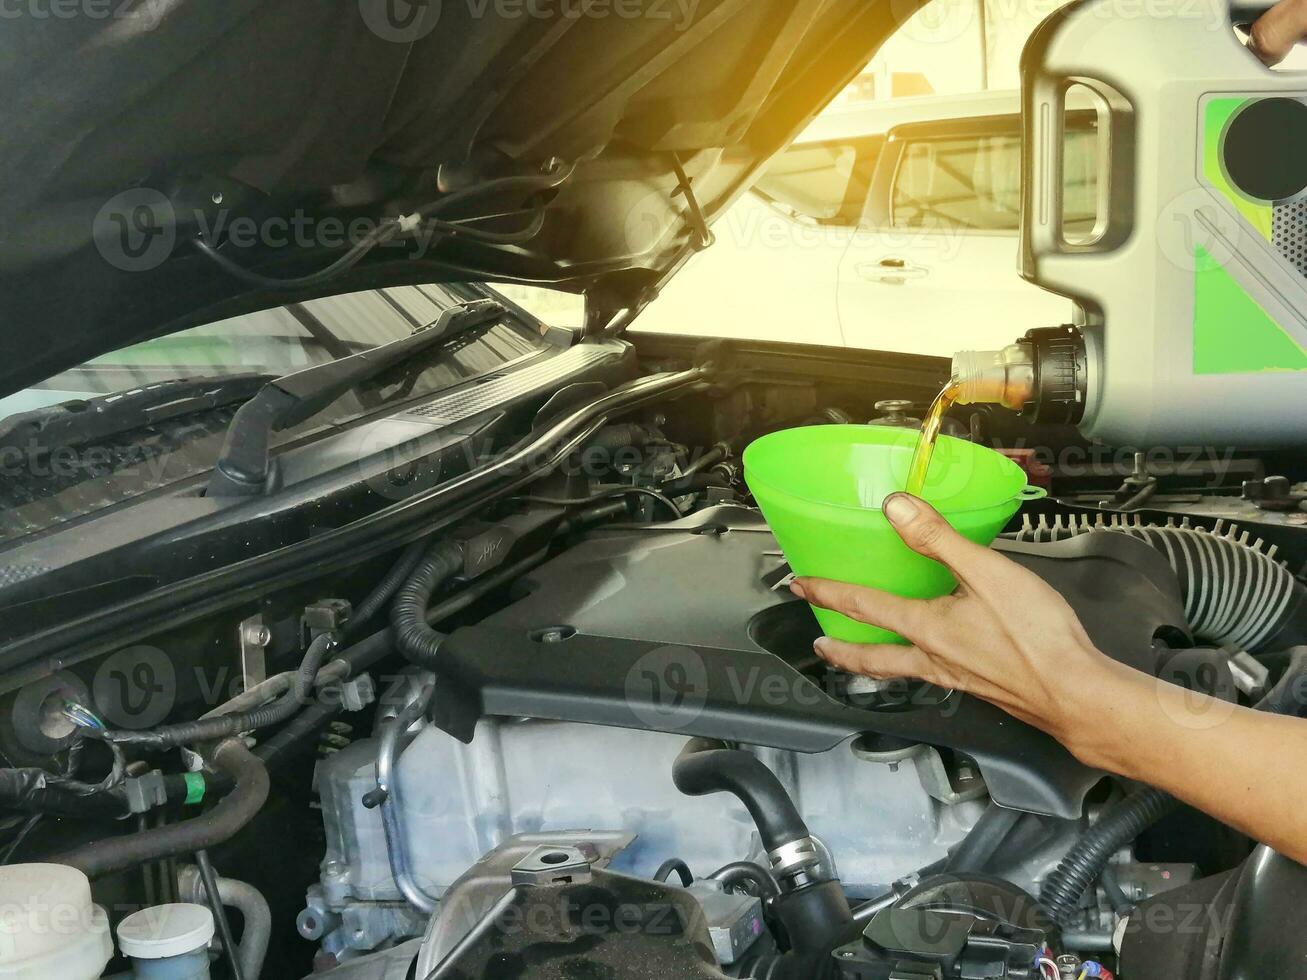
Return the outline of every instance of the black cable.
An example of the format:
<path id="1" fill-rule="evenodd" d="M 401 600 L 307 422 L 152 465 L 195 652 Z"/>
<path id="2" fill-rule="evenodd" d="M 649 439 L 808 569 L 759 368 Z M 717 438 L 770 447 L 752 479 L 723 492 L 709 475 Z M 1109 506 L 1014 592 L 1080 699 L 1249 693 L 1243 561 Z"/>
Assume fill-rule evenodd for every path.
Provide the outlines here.
<path id="1" fill-rule="evenodd" d="M 510 193 L 518 191 L 527 192 L 537 192 L 555 189 L 568 180 L 576 168 L 574 164 L 539 176 L 517 176 L 494 179 L 453 192 L 417 208 L 413 213 L 424 219 L 430 218 L 447 209 L 495 191 Z"/>
<path id="2" fill-rule="evenodd" d="M 146 750 L 161 751 L 195 743 L 215 741 L 242 733 L 251 732 L 285 723 L 311 702 L 316 678 L 328 652 L 334 648 L 336 641 L 331 633 L 322 633 L 311 642 L 287 692 L 276 702 L 245 712 L 235 712 L 149 730 L 138 731 L 82 729 L 88 734 L 112 745 L 132 745 Z"/>
<path id="3" fill-rule="evenodd" d="M 222 902 L 218 886 L 218 880 L 207 850 L 200 850 L 195 853 L 195 859 L 215 922 L 222 947 L 230 965 L 233 980 L 245 980 L 237 946 L 234 939 L 226 909 Z"/>
<path id="4" fill-rule="evenodd" d="M 674 871 L 678 874 L 683 885 L 687 887 L 694 883 L 694 877 L 686 862 L 678 858 L 671 858 L 661 864 L 653 876 L 655 881 L 666 882 Z"/>
<path id="5" fill-rule="evenodd" d="M 342 257 L 318 272 L 299 277 L 286 279 L 266 276 L 249 269 L 230 259 L 201 238 L 191 239 L 192 245 L 201 253 L 229 274 L 248 283 L 262 288 L 283 289 L 300 289 L 318 285 L 332 279 L 354 267 L 377 245 L 390 239 L 400 228 L 397 218 L 380 224 L 357 243 Z"/>
<path id="6" fill-rule="evenodd" d="M 432 218 L 424 219 L 423 224 L 424 228 L 433 228 L 454 237 L 485 244 L 496 245 L 524 244 L 537 236 L 543 228 L 546 216 L 545 208 L 536 208 L 530 223 L 523 228 L 512 232 L 493 232 L 468 227 L 462 222 L 448 221 Z M 463 221 L 480 221 L 491 220 L 492 215 Z"/>
<path id="7" fill-rule="evenodd" d="M 454 192 L 420 207 L 408 215 L 384 219 L 370 232 L 362 238 L 342 257 L 323 269 L 305 276 L 285 279 L 265 276 L 245 267 L 223 255 L 209 243 L 198 237 L 191 240 L 197 250 L 229 274 L 255 286 L 274 289 L 300 289 L 318 285 L 342 274 L 356 265 L 377 246 L 389 240 L 402 231 L 413 231 L 431 222 L 436 214 L 453 206 L 494 191 L 540 191 L 554 189 L 567 180 L 575 169 L 571 166 L 546 175 L 499 178 Z M 544 209 L 540 208 L 537 217 L 528 228 L 510 233 L 496 233 L 467 228 L 455 222 L 439 222 L 448 232 L 489 244 L 512 244 L 527 240 L 538 233 L 544 222 Z"/>
<path id="8" fill-rule="evenodd" d="M 412 572 L 429 546 L 427 540 L 423 539 L 414 542 L 405 549 L 388 572 L 366 597 L 353 609 L 345 628 L 346 636 L 353 639 L 390 601 L 399 588 Z"/>
<path id="9" fill-rule="evenodd" d="M 411 663 L 427 670 L 435 670 L 438 650 L 445 637 L 429 625 L 427 618 L 428 607 L 435 590 L 464 568 L 463 545 L 458 541 L 440 540 L 431 545 L 409 577 L 399 589 L 391 608 L 391 619 L 395 645 L 403 657 Z"/>
<path id="10" fill-rule="evenodd" d="M 207 849 L 226 842 L 245 828 L 261 810 L 267 799 L 270 785 L 266 767 L 248 749 L 242 739 L 232 738 L 221 742 L 213 751 L 210 764 L 215 773 L 232 780 L 232 790 L 205 814 L 178 823 L 139 833 L 88 842 L 75 849 L 50 858 L 47 862 L 74 867 L 93 878 L 134 867 L 146 862 Z"/>
<path id="11" fill-rule="evenodd" d="M 43 815 L 38 813 L 30 817 L 16 833 L 13 839 L 0 857 L 0 866 L 8 865 L 12 860 L 17 850 L 35 829 L 42 819 Z"/>
<path id="12" fill-rule="evenodd" d="M 1128 915 L 1134 906 L 1122 888 L 1113 866 L 1109 863 L 1102 870 L 1099 879 L 1110 905 L 1117 916 L 1123 916 Z"/>
<path id="13" fill-rule="evenodd" d="M 610 489 L 584 498 L 556 498 L 532 495 L 516 497 L 516 501 L 550 506 L 567 507 L 588 505 L 614 497 L 634 494 L 648 496 L 662 504 L 672 512 L 678 520 L 684 516 L 674 502 L 664 494 L 659 491 L 643 487 L 622 487 Z"/>
<path id="14" fill-rule="evenodd" d="M 1178 806 L 1178 801 L 1163 791 L 1152 787 L 1144 787 L 1136 790 L 1107 808 L 1097 823 L 1084 832 L 1057 866 L 1045 879 L 1041 887 L 1040 900 L 1055 922 L 1063 926 L 1073 924 L 1079 911 L 1079 901 L 1092 882 L 1096 880 L 1112 854 Z"/>

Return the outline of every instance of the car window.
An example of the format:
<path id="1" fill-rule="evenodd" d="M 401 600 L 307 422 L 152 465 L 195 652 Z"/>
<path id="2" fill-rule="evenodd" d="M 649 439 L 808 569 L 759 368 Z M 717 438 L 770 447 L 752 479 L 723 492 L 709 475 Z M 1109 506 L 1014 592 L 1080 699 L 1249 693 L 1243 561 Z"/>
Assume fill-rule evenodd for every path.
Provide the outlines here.
<path id="1" fill-rule="evenodd" d="M 1071 300 L 1022 279 L 1018 259 L 1021 153 L 1020 55 L 1033 29 L 1067 0 L 1013 0 L 1000 10 L 983 0 L 928 0 L 902 21 L 857 78 L 773 160 L 753 188 L 714 220 L 715 245 L 690 257 L 630 327 L 631 333 L 709 336 L 949 356 L 959 349 L 1001 347 L 1030 328 L 1066 322 L 1075 315 Z M 1096 170 L 1101 149 L 1091 129 L 1072 134 L 1066 150 L 1064 232 L 1069 242 L 1092 240 L 1102 216 Z M 548 323 L 580 325 L 582 302 L 566 294 L 515 286 L 506 293 Z"/>
<path id="2" fill-rule="evenodd" d="M 1011 133 L 913 141 L 904 145 L 892 192 L 892 226 L 901 229 L 961 228 L 974 230 L 1018 232 L 1020 217 L 1021 136 Z M 1065 225 L 1069 232 L 1093 229 L 1097 210 L 1096 139 L 1092 129 L 1066 133 Z"/>
<path id="3" fill-rule="evenodd" d="M 752 189 L 760 196 L 795 213 L 823 223 L 856 224 L 862 211 L 871 176 L 883 140 L 877 136 L 866 139 L 831 141 L 791 146 L 776 157 Z"/>

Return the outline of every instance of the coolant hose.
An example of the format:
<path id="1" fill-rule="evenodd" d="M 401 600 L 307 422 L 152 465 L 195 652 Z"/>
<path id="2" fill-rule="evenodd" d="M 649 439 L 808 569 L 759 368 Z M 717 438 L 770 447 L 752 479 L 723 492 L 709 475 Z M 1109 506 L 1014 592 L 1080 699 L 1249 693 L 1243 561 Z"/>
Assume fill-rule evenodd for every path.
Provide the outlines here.
<path id="1" fill-rule="evenodd" d="M 260 980 L 272 933 L 272 916 L 267 900 L 260 891 L 246 882 L 220 877 L 215 881 L 219 899 L 223 906 L 234 909 L 241 914 L 243 925 L 237 954 L 245 980 Z M 200 869 L 194 866 L 184 866 L 178 873 L 179 901 L 205 905 L 210 904 Z"/>
<path id="2" fill-rule="evenodd" d="M 269 795 L 269 778 L 263 763 L 251 753 L 242 740 L 232 737 L 222 742 L 212 751 L 211 766 L 216 773 L 231 779 L 234 788 L 206 814 L 178 823 L 130 835 L 95 841 L 51 858 L 48 863 L 63 864 L 76 868 L 92 879 L 134 867 L 143 863 L 208 849 L 225 843 L 246 827 L 262 809 Z"/>
<path id="3" fill-rule="evenodd" d="M 948 857 L 944 869 L 946 873 L 957 874 L 987 871 L 987 865 L 1004 842 L 1022 815 L 1022 811 L 1004 808 L 992 802 L 966 836 Z"/>
<path id="4" fill-rule="evenodd" d="M 407 661 L 426 670 L 435 670 L 438 649 L 445 637 L 427 623 L 427 613 L 431 598 L 436 589 L 464 568 L 464 558 L 461 542 L 442 540 L 432 544 L 399 590 L 392 605 L 391 618 L 396 648 Z"/>
<path id="5" fill-rule="evenodd" d="M 692 797 L 721 792 L 731 793 L 743 803 L 756 825 L 764 848 L 770 852 L 790 843 L 810 837 L 809 830 L 790 797 L 773 772 L 757 758 L 745 751 L 729 749 L 722 741 L 703 738 L 691 738 L 673 764 L 673 781 L 679 791 Z"/>

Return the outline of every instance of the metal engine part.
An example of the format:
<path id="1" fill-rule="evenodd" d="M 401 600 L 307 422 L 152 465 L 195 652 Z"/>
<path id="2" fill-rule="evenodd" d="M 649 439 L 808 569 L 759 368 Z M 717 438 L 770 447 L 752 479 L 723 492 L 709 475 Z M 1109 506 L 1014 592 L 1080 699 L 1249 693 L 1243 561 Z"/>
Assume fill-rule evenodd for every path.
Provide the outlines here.
<path id="1" fill-rule="evenodd" d="M 430 725 L 422 730 L 396 767 L 397 798 L 415 878 L 427 893 L 440 898 L 485 854 L 521 833 L 541 836 L 578 827 L 617 827 L 636 838 L 612 860 L 614 870 L 648 878 L 670 856 L 682 857 L 700 877 L 738 859 L 765 859 L 747 811 L 733 799 L 684 797 L 673 786 L 670 767 L 686 741 L 683 736 L 542 720 L 486 719 L 479 723 L 475 739 L 467 746 Z M 856 740 L 813 755 L 766 749 L 752 750 L 781 778 L 815 833 L 836 857 L 842 882 L 854 898 L 879 896 L 895 881 L 941 859 L 964 837 L 988 805 L 983 783 L 970 765 L 948 769 L 936 750 L 924 746 L 881 752 L 870 751 Z M 355 743 L 318 764 L 318 785 L 328 840 L 322 876 L 300 918 L 301 935 L 321 941 L 324 951 L 342 959 L 420 934 L 427 920 L 406 905 L 392 875 L 380 811 L 363 807 L 362 798 L 375 787 L 376 738 Z M 1028 890 L 1060 859 L 1077 828 L 1069 823 L 1027 854 L 1020 866 L 1004 871 Z"/>
<path id="2" fill-rule="evenodd" d="M 613 856 L 612 871 L 648 879 L 667 858 L 681 858 L 700 877 L 741 859 L 769 863 L 745 807 L 728 797 L 686 797 L 675 788 L 670 772 L 688 734 L 675 717 L 632 699 L 629 673 L 624 701 L 620 674 L 593 702 L 638 704 L 630 727 L 592 724 L 590 716 L 568 720 L 529 719 L 486 700 L 503 688 L 481 691 L 453 672 L 436 683 L 436 718 L 443 689 L 447 702 L 465 707 L 466 743 L 432 724 L 406 729 L 412 740 L 389 773 L 391 829 L 404 846 L 388 849 L 382 810 L 365 807 L 364 797 L 375 797 L 380 738 L 358 741 L 319 763 L 316 777 L 328 842 L 320 882 L 311 889 L 299 929 L 337 963 L 421 935 L 431 917 L 406 901 L 391 867 L 397 853 L 407 878 L 443 919 L 448 892 L 480 858 L 521 835 L 548 835 L 583 828 L 613 828 L 635 839 Z M 784 614 L 808 611 L 782 590 L 786 569 L 765 524 L 749 509 L 718 507 L 673 525 L 597 532 L 519 582 L 526 596 L 446 641 L 452 662 L 456 638 L 483 678 L 516 649 L 493 643 L 528 637 L 538 667 L 528 703 L 559 719 L 581 703 L 544 664 L 579 667 L 576 658 L 601 657 L 633 642 L 686 645 L 733 667 L 717 696 L 730 704 L 731 739 L 757 742 L 781 729 L 758 721 L 777 713 L 770 690 L 749 672 L 757 664 L 778 663 L 799 679 L 821 676 L 805 625 Z M 937 723 L 980 737 L 987 716 L 963 700 L 944 711 L 929 706 L 911 712 L 847 713 L 852 730 L 809 751 L 743 745 L 774 772 L 833 861 L 850 900 L 872 899 L 946 858 L 995 800 L 1010 810 L 1026 809 L 1010 799 L 1018 789 L 1048 806 L 1019 824 L 993 870 L 1033 894 L 1084 825 L 1075 809 L 1030 779 L 1042 775 L 1040 735 L 1008 724 L 1009 753 L 1033 771 L 1014 784 L 1012 768 L 932 747 L 925 739 L 876 734 L 875 725 L 908 715 L 935 713 Z M 1173 572 L 1153 549 L 1120 534 L 1056 545 L 1006 544 L 1013 557 L 1034 566 L 1068 596 L 1098 643 L 1139 667 L 1149 662 L 1158 623 L 1184 623 Z M 1111 573 L 1118 577 L 1116 594 L 1103 595 L 1089 587 Z M 818 707 L 838 712 L 843 707 L 823 693 Z M 1074 778 L 1088 787 L 1099 777 L 1088 769 Z M 584 672 L 571 683 L 598 683 Z M 794 729 L 799 715 L 780 711 Z M 1050 755 L 1048 764 L 1078 765 Z"/>

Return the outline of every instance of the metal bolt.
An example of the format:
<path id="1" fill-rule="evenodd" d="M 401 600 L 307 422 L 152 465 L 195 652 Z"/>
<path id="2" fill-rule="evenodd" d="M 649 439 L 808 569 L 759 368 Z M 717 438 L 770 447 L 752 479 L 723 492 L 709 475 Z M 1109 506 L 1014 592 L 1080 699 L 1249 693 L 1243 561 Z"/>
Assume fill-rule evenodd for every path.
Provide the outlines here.
<path id="1" fill-rule="evenodd" d="M 211 200 L 214 205 L 221 205 L 225 199 L 223 193 L 220 191 L 214 191 L 211 196 Z"/>
<path id="2" fill-rule="evenodd" d="M 565 638 L 564 631 L 555 629 L 545 631 L 540 638 L 544 642 L 553 643 L 562 642 Z"/>
<path id="3" fill-rule="evenodd" d="M 271 642 L 271 631 L 266 625 L 258 624 L 252 624 L 246 628 L 246 642 L 252 645 L 260 647 L 265 647 Z"/>

